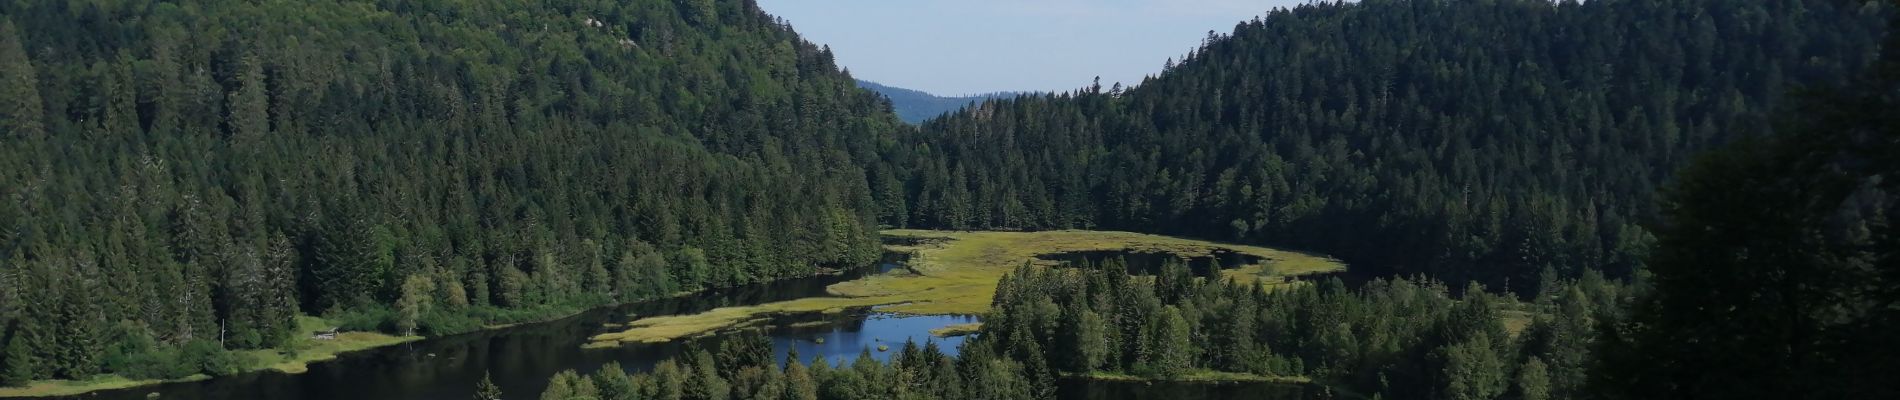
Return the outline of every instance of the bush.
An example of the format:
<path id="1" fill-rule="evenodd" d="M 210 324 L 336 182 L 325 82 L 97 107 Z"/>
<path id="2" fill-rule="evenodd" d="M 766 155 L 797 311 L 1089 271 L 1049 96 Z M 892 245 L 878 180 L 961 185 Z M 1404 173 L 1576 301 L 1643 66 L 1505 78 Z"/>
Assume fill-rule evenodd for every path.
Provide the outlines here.
<path id="1" fill-rule="evenodd" d="M 418 334 L 428 336 L 442 336 L 471 332 L 483 328 L 480 320 L 460 313 L 437 310 L 433 310 L 422 315 L 418 323 Z"/>
<path id="2" fill-rule="evenodd" d="M 185 365 L 196 366 L 197 371 L 211 376 L 220 376 L 236 374 L 242 371 L 246 363 L 242 355 L 225 349 L 215 342 L 206 340 L 200 340 L 188 343 L 183 350 L 181 363 Z"/>
<path id="3" fill-rule="evenodd" d="M 186 377 L 199 372 L 199 366 L 181 360 L 179 349 L 164 347 L 156 347 L 134 353 L 124 354 L 119 357 L 108 360 L 107 368 L 113 372 L 131 379 L 177 379 Z"/>

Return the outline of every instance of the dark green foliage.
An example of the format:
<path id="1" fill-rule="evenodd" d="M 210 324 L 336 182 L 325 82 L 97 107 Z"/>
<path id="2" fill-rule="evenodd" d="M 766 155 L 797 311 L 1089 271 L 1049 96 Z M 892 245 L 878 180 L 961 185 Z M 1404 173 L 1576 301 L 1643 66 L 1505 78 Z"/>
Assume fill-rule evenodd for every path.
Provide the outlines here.
<path id="1" fill-rule="evenodd" d="M 493 383 L 490 373 L 485 371 L 482 379 L 477 385 L 474 400 L 503 400 L 503 395 L 499 387 Z"/>
<path id="2" fill-rule="evenodd" d="M 690 351 L 681 358 L 662 361 L 650 371 L 629 375 L 617 365 L 609 364 L 585 378 L 568 371 L 556 375 L 540 398 L 557 400 L 580 399 L 622 400 L 643 399 L 691 400 L 871 400 L 887 399 L 928 400 L 1000 399 L 1021 400 L 1054 398 L 1052 393 L 1035 393 L 1021 363 L 986 355 L 990 350 L 965 347 L 963 357 L 955 358 L 943 354 L 933 343 L 921 347 L 909 342 L 888 364 L 871 358 L 867 350 L 848 366 L 833 367 L 821 359 L 808 364 L 797 361 L 795 351 L 782 367 L 770 359 L 770 347 L 763 348 L 764 357 L 726 356 L 755 352 L 763 336 L 752 333 L 733 338 L 720 346 L 719 357 L 705 351 Z"/>
<path id="3" fill-rule="evenodd" d="M 278 349 L 294 338 L 299 313 L 337 316 L 344 328 L 440 335 L 567 314 L 582 308 L 701 289 L 809 275 L 823 268 L 863 266 L 876 259 L 875 211 L 865 173 L 901 125 L 878 95 L 858 89 L 825 49 L 806 42 L 748 0 L 659 0 L 532 3 L 486 0 L 456 3 L 353 0 L 327 3 L 191 1 L 168 2 L 31 0 L 0 2 L 0 199 L 0 337 L 22 338 L 34 378 L 78 378 L 104 371 L 167 377 L 172 359 L 212 373 L 230 372 L 223 350 Z M 101 332 L 122 320 L 143 326 L 152 344 L 105 359 L 117 344 Z"/>
<path id="4" fill-rule="evenodd" d="M 1552 398 L 1547 366 L 1538 357 L 1532 357 L 1521 365 L 1516 376 L 1515 385 L 1518 398 L 1524 400 L 1548 400 Z"/>
<path id="5" fill-rule="evenodd" d="M 1889 398 L 1900 396 L 1900 386 L 1889 371 L 1900 370 L 1900 341 L 1893 335 L 1900 315 L 1900 262 L 1900 241 L 1891 218 L 1900 214 L 1900 179 L 1900 112 L 1900 36 L 1889 36 L 1880 64 L 1849 86 L 1816 95 L 1786 113 L 1771 135 L 1709 154 L 1681 172 L 1679 180 L 1665 191 L 1658 244 L 1651 263 L 1653 289 L 1629 311 L 1630 315 L 1608 325 L 1591 391 L 1609 398 Z"/>
<path id="6" fill-rule="evenodd" d="M 35 140 L 44 134 L 43 113 L 35 67 L 27 54 L 17 28 L 8 17 L 0 16 L 0 140 Z"/>
<path id="7" fill-rule="evenodd" d="M 16 336 L 7 342 L 4 351 L 0 356 L 4 358 L 0 364 L 0 385 L 9 386 L 24 386 L 34 379 L 38 361 L 31 349 L 26 343 L 25 339 L 20 336 Z"/>
<path id="8" fill-rule="evenodd" d="M 221 376 L 235 374 L 242 371 L 247 362 L 241 355 L 222 348 L 217 342 L 208 340 L 198 340 L 186 344 L 182 347 L 179 362 L 184 365 L 196 367 L 195 373 L 201 373 L 212 376 Z"/>
<path id="9" fill-rule="evenodd" d="M 1523 304 L 1505 296 L 1492 295 L 1476 284 L 1464 290 L 1460 300 L 1447 287 L 1434 281 L 1376 280 L 1350 291 L 1338 279 L 1275 289 L 1191 277 L 1172 283 L 1162 277 L 1131 277 L 1118 259 L 1101 264 L 1059 269 L 1022 268 L 999 281 L 994 310 L 970 346 L 1003 350 L 1000 354 L 1023 365 L 1030 377 L 1040 357 L 1047 357 L 1059 374 L 1115 372 L 1158 378 L 1178 378 L 1204 371 L 1248 373 L 1270 376 L 1307 376 L 1359 392 L 1391 399 L 1497 399 L 1524 385 L 1560 399 L 1552 376 L 1580 376 L 1587 366 L 1591 338 L 1587 322 L 1594 317 L 1572 307 L 1552 303 Z M 1622 307 L 1623 287 L 1588 274 L 1585 279 L 1551 281 L 1551 289 L 1563 293 L 1564 302 L 1595 302 L 1594 296 L 1610 296 L 1605 302 Z M 1537 327 L 1516 336 L 1508 332 L 1503 321 L 1513 313 L 1535 316 Z M 1553 339 L 1551 331 L 1574 329 L 1546 327 L 1580 319 L 1586 336 L 1576 339 Z M 1521 363 L 1531 359 L 1564 359 L 1577 361 L 1547 366 L 1540 360 L 1537 375 L 1518 375 Z M 1107 354 L 1093 355 L 1078 337 L 1093 335 L 1100 331 Z M 1162 290 L 1178 291 L 1174 300 L 1162 300 Z"/>
<path id="10" fill-rule="evenodd" d="M 881 220 L 886 225 L 943 228 L 1097 228 L 1195 236 L 1309 249 L 1336 256 L 1366 274 L 1423 274 L 1452 283 L 1473 280 L 1528 296 L 1545 267 L 1572 278 L 1591 268 L 1622 278 L 1638 268 L 1650 237 L 1639 225 L 1654 216 L 1653 190 L 1694 153 L 1740 137 L 1782 101 L 1790 87 L 1837 82 L 1872 61 L 1889 7 L 1832 1 L 1416 1 L 1386 0 L 1306 4 L 1239 24 L 1231 35 L 1213 35 L 1182 62 L 1128 90 L 1087 87 L 1073 93 L 997 100 L 928 122 L 905 145 L 889 172 L 905 183 L 905 216 Z"/>
<path id="11" fill-rule="evenodd" d="M 1479 400 L 1496 398 L 1503 394 L 1510 381 L 1505 374 L 1507 370 L 1487 335 L 1476 335 L 1472 339 L 1443 348 L 1445 358 L 1444 377 L 1446 398 L 1453 400 Z"/>

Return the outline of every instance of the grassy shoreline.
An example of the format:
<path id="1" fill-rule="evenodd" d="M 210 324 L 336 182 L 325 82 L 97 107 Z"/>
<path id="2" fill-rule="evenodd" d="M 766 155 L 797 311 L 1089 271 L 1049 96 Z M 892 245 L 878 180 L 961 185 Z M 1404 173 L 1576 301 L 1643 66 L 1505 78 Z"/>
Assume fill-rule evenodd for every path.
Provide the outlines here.
<path id="1" fill-rule="evenodd" d="M 373 332 L 340 332 L 335 339 L 321 340 L 305 337 L 294 338 L 297 350 L 293 356 L 276 349 L 266 349 L 235 351 L 239 356 L 249 361 L 238 374 L 272 371 L 294 374 L 306 372 L 310 363 L 332 360 L 346 353 L 393 345 L 423 339 L 418 336 L 397 336 Z M 96 391 L 134 388 L 169 383 L 200 381 L 215 378 L 204 374 L 197 374 L 177 379 L 133 379 L 115 374 L 101 374 L 82 380 L 51 380 L 35 381 L 24 387 L 0 387 L 0 398 L 17 398 L 73 396 Z M 327 329 L 336 324 L 321 318 L 309 316 L 298 316 L 299 332 L 309 332 Z"/>
<path id="2" fill-rule="evenodd" d="M 309 364 L 333 360 L 346 353 L 395 345 L 430 338 L 422 336 L 398 336 L 377 332 L 340 332 L 334 340 L 318 340 L 306 337 L 295 338 L 299 350 L 292 356 L 275 349 L 243 350 L 234 352 L 251 361 L 237 374 L 273 371 L 291 374 L 307 373 Z M 198 374 L 176 379 L 133 379 L 115 374 L 100 374 L 87 379 L 77 380 L 48 380 L 34 381 L 23 387 L 0 386 L 0 398 L 30 398 L 72 396 L 98 391 L 124 389 L 173 383 L 207 380 L 215 377 L 203 374 Z M 596 309 L 625 305 L 616 303 L 557 312 L 545 317 L 514 322 L 484 324 L 472 331 L 454 333 L 461 334 L 504 329 L 525 325 L 556 321 L 577 316 Z M 299 333 L 326 330 L 340 324 L 319 317 L 306 315 L 297 317 Z M 643 301 L 653 301 L 684 297 L 700 293 L 699 291 L 682 291 Z M 837 275 L 845 271 L 822 270 L 812 276 Z"/>
<path id="3" fill-rule="evenodd" d="M 725 307 L 698 314 L 646 318 L 629 322 L 625 330 L 593 336 L 588 347 L 610 347 L 625 343 L 655 343 L 705 335 L 755 323 L 775 315 L 838 310 L 861 307 L 878 307 L 879 311 L 916 315 L 973 315 L 987 313 L 999 278 L 1025 263 L 1051 267 L 1057 262 L 1039 259 L 1039 255 L 1081 251 L 1126 250 L 1151 253 L 1162 252 L 1185 256 L 1202 256 L 1225 250 L 1259 257 L 1266 262 L 1223 271 L 1223 275 L 1244 282 L 1255 282 L 1267 285 L 1289 285 L 1282 277 L 1343 271 L 1346 267 L 1336 260 L 1309 254 L 1259 247 L 1126 232 L 1072 230 L 1029 232 L 961 232 L 914 230 L 884 230 L 886 236 L 906 239 L 903 244 L 886 245 L 887 250 L 912 254 L 908 268 L 915 273 L 871 276 L 827 287 L 831 297 L 814 297 L 749 306 Z"/>

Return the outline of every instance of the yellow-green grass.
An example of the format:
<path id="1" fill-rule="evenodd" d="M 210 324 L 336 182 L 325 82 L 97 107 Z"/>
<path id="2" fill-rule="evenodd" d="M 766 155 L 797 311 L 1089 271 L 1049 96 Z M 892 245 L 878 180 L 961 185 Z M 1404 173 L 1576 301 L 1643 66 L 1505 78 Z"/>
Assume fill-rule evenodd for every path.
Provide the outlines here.
<path id="1" fill-rule="evenodd" d="M 775 315 L 878 306 L 880 311 L 915 315 L 971 315 L 987 313 L 999 278 L 1026 262 L 1044 267 L 1057 264 L 1052 261 L 1038 259 L 1039 255 L 1085 251 L 1120 250 L 1150 253 L 1164 252 L 1185 256 L 1205 256 L 1221 249 L 1262 258 L 1265 262 L 1224 271 L 1225 275 L 1244 282 L 1259 282 L 1275 285 L 1282 284 L 1280 277 L 1340 271 L 1346 267 L 1334 259 L 1255 246 L 1219 243 L 1137 233 L 1100 231 L 966 232 L 907 230 L 883 231 L 886 236 L 913 238 L 916 244 L 887 246 L 888 250 L 912 254 L 908 265 L 916 274 L 878 275 L 833 285 L 826 289 L 833 297 L 815 297 L 751 306 L 721 308 L 698 314 L 649 318 L 631 322 L 624 331 L 594 336 L 590 348 L 629 342 L 661 342 L 707 334 Z"/>
<path id="2" fill-rule="evenodd" d="M 325 330 L 336 325 L 318 317 L 300 316 L 296 318 L 299 326 L 292 344 L 298 349 L 294 358 L 276 349 L 250 350 L 239 351 L 240 358 L 247 360 L 244 373 L 268 369 L 289 373 L 305 373 L 309 363 L 330 360 L 343 353 L 396 344 L 421 339 L 417 336 L 396 336 L 371 332 L 341 332 L 332 340 L 319 340 L 308 337 L 310 332 Z M 166 383 L 210 379 L 207 375 L 200 374 L 174 380 L 136 380 L 113 374 L 105 374 L 82 380 L 58 380 L 36 381 L 25 387 L 0 387 L 0 397 L 35 397 L 70 396 L 96 391 L 128 388 Z"/>
<path id="3" fill-rule="evenodd" d="M 982 323 L 970 323 L 949 325 L 933 329 L 929 331 L 934 337 L 952 337 L 973 334 L 980 331 Z"/>
<path id="4" fill-rule="evenodd" d="M 1500 319 L 1507 333 L 1512 337 L 1516 337 L 1528 328 L 1533 323 L 1535 314 L 1531 312 L 1519 310 L 1506 310 L 1501 312 Z"/>
<path id="5" fill-rule="evenodd" d="M 208 379 L 209 376 L 199 374 L 176 380 L 135 380 L 116 375 L 106 374 L 83 380 L 57 380 L 35 381 L 24 387 L 0 387 L 0 397 L 39 397 L 72 396 L 95 391 L 129 388 L 171 382 L 181 382 Z"/>
<path id="6" fill-rule="evenodd" d="M 1153 377 L 1139 376 L 1122 373 L 1097 371 L 1085 374 L 1070 374 L 1068 377 L 1104 381 L 1145 382 L 1180 382 L 1213 383 L 1263 382 L 1276 383 L 1299 384 L 1313 383 L 1309 377 L 1301 376 L 1270 376 L 1247 373 L 1218 371 L 1201 369 L 1193 371 L 1174 377 Z"/>
<path id="7" fill-rule="evenodd" d="M 248 357 L 254 361 L 255 369 L 267 368 L 289 373 L 299 373 L 306 372 L 309 363 L 331 360 L 344 353 L 403 343 L 423 339 L 419 336 L 397 336 L 374 332 L 339 332 L 334 339 L 320 340 L 308 337 L 309 333 L 329 329 L 335 325 L 321 318 L 306 316 L 301 316 L 297 319 L 299 327 L 297 337 L 293 339 L 297 350 L 295 357 L 290 357 L 277 350 L 258 350 L 246 351 Z"/>

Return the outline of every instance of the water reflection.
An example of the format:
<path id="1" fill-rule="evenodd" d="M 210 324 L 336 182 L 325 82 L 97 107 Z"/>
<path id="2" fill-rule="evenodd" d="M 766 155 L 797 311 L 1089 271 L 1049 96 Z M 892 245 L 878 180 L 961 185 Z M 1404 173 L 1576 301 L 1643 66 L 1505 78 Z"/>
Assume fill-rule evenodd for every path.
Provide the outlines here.
<path id="1" fill-rule="evenodd" d="M 899 260 L 888 259 L 881 265 L 851 274 L 800 279 L 590 311 L 563 320 L 426 340 L 342 355 L 335 360 L 311 364 L 305 374 L 259 372 L 208 380 L 90 393 L 70 398 L 141 400 L 154 393 L 163 399 L 270 399 L 293 400 L 342 399 L 357 400 L 472 399 L 475 384 L 488 372 L 510 398 L 535 398 L 553 374 L 570 368 L 588 374 L 613 361 L 630 370 L 641 371 L 694 345 L 709 346 L 724 337 L 716 336 L 685 343 L 633 344 L 606 349 L 582 349 L 589 337 L 608 331 L 607 322 L 625 322 L 629 315 L 651 316 L 701 312 L 720 307 L 756 304 L 825 295 L 824 287 L 868 273 L 904 273 Z M 976 322 L 972 316 L 899 316 L 867 310 L 839 314 L 778 317 L 767 331 L 780 357 L 796 347 L 802 358 L 823 357 L 835 363 L 849 362 L 868 347 L 874 359 L 886 360 L 900 351 L 905 341 L 936 341 L 944 352 L 954 354 L 965 338 L 931 338 L 929 331 L 947 325 Z M 1303 399 L 1298 397 L 1260 397 L 1263 389 L 1172 387 L 1122 388 L 1113 383 L 1069 383 L 1062 384 L 1062 398 L 1098 400 L 1157 398 L 1180 400 L 1223 398 Z M 879 345 L 889 346 L 887 351 L 876 351 Z"/>
<path id="2" fill-rule="evenodd" d="M 836 321 L 819 325 L 808 322 L 795 324 L 783 324 L 769 331 L 777 358 L 783 360 L 794 347 L 804 362 L 822 356 L 833 365 L 847 364 L 857 358 L 860 353 L 868 350 L 873 359 L 887 362 L 893 355 L 899 353 L 907 341 L 921 346 L 934 341 L 944 353 L 954 355 L 967 337 L 961 336 L 938 338 L 931 335 L 930 330 L 950 325 L 978 322 L 975 316 L 905 316 L 882 313 L 873 313 L 868 315 L 845 316 Z"/>
<path id="3" fill-rule="evenodd" d="M 798 279 L 590 311 L 563 320 L 439 338 L 346 354 L 333 361 L 313 363 L 305 374 L 289 374 L 267 371 L 194 382 L 185 382 L 84 394 L 71 398 L 141 400 L 153 392 L 166 399 L 272 399 L 295 400 L 340 399 L 360 400 L 407 399 L 466 399 L 472 397 L 474 385 L 487 372 L 492 372 L 494 381 L 513 397 L 532 398 L 543 390 L 549 377 L 562 370 L 574 369 L 589 373 L 612 361 L 631 369 L 644 369 L 685 349 L 685 343 L 637 344 L 607 349 L 582 349 L 589 337 L 607 331 L 606 322 L 624 322 L 628 315 L 648 316 L 696 313 L 720 307 L 756 304 L 825 295 L 824 287 L 860 276 L 868 270 L 851 274 Z"/>

